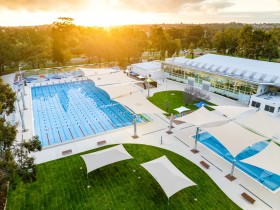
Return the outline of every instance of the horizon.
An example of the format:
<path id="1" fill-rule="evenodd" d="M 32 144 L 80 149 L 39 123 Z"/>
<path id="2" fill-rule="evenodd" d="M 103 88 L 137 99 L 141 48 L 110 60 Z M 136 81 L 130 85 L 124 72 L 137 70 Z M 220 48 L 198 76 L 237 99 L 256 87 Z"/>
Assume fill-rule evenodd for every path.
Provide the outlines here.
<path id="1" fill-rule="evenodd" d="M 12 1 L 4 0 L 0 0 L 0 26 L 26 26 L 47 25 L 51 24 L 59 17 L 70 17 L 74 19 L 74 24 L 82 26 L 98 26 L 107 27 L 112 26 L 135 25 L 162 24 L 220 24 L 225 24 L 233 22 L 240 23 L 256 24 L 267 23 L 280 23 L 280 0 L 255 1 L 253 0 L 196 0 L 165 0 L 163 5 L 162 0 L 155 0 L 151 3 L 146 0 L 141 1 L 131 0 L 108 0 L 104 1 L 90 0 L 63 0 L 59 2 L 52 0 L 45 2 L 39 2 L 32 0 L 16 0 Z"/>

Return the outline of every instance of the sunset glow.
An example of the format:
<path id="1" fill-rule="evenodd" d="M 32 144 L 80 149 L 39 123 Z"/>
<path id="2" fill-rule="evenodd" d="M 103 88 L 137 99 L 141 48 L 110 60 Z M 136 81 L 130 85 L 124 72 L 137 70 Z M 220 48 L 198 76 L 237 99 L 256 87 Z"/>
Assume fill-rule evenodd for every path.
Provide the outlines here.
<path id="1" fill-rule="evenodd" d="M 80 25 L 97 26 L 105 26 L 131 24 L 177 23 L 198 23 L 229 22 L 236 22 L 259 23 L 265 22 L 280 23 L 280 0 L 266 0 L 268 1 L 253 0 L 174 0 L 176 1 L 168 0 L 163 1 L 159 0 L 150 1 L 146 0 L 141 1 L 137 0 L 64 0 L 58 2 L 53 0 L 47 1 L 23 0 L 0 0 L 0 25 L 5 26 L 50 24 L 58 17 L 65 16 L 74 18 L 76 24 Z"/>

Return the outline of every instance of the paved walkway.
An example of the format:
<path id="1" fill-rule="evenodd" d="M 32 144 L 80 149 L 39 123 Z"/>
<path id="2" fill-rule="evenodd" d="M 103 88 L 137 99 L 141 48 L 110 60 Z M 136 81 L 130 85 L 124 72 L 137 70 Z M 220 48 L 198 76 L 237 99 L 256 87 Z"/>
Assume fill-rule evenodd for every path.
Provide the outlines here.
<path id="1" fill-rule="evenodd" d="M 174 152 L 190 160 L 204 170 L 228 196 L 243 209 L 272 209 L 280 209 L 280 193 L 273 193 L 236 168 L 235 175 L 238 179 L 230 183 L 224 176 L 230 172 L 231 165 L 202 145 L 198 144 L 199 153 L 197 155 L 190 152 L 194 144 L 193 139 L 189 137 L 195 133 L 195 127 L 187 124 L 174 125 L 173 134 L 168 135 L 167 133 L 169 122 L 164 115 L 152 114 L 153 122 L 138 124 L 137 131 L 139 139 L 132 139 L 133 130 L 132 126 L 82 139 L 67 143 L 43 149 L 41 152 L 35 153 L 36 163 L 42 163 L 64 157 L 62 154 L 63 151 L 71 149 L 74 154 L 97 148 L 97 142 L 101 140 L 106 140 L 107 144 L 131 143 L 140 144 L 145 144 L 160 147 Z M 24 97 L 28 109 L 24 111 L 24 118 L 28 132 L 21 133 L 21 125 L 19 125 L 18 140 L 20 141 L 23 134 L 23 138 L 30 138 L 33 134 L 33 123 L 30 86 L 26 88 L 27 95 Z M 211 94 L 211 102 L 220 105 L 235 105 L 244 106 L 237 102 L 220 96 L 215 94 Z M 167 81 L 167 90 L 183 90 L 184 85 L 171 81 Z M 240 194 L 245 192 L 252 196 L 256 201 L 254 205 L 247 202 Z M 162 85 L 155 89 L 151 89 L 151 94 L 160 91 L 166 90 L 166 86 Z M 198 163 L 202 160 L 209 163 L 210 169 L 205 169 Z M 13 75 L 5 76 L 4 80 L 8 82 Z M 163 138 L 163 144 L 160 143 L 161 135 Z M 20 119 L 17 112 L 15 118 Z M 183 139 L 180 133 L 184 132 Z M 148 91 L 143 92 L 147 94 Z M 199 203 L 199 195 L 198 200 Z"/>

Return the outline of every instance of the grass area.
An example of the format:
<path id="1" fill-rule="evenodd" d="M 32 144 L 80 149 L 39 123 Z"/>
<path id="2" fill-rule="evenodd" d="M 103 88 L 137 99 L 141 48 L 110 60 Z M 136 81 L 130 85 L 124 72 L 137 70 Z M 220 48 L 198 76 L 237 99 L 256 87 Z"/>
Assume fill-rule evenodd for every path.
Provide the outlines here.
<path id="1" fill-rule="evenodd" d="M 172 112 L 174 114 L 179 114 L 173 109 L 183 106 L 190 109 L 190 110 L 194 110 L 198 109 L 194 104 L 200 101 L 204 101 L 206 103 L 210 105 L 215 105 L 215 104 L 203 100 L 199 100 L 185 106 L 183 94 L 185 93 L 182 91 L 161 91 L 163 92 L 158 92 L 153 95 L 152 97 L 148 98 L 149 101 L 160 108 L 168 113 L 169 116 Z M 208 110 L 213 110 L 211 107 L 205 106 Z"/>
<path id="2" fill-rule="evenodd" d="M 167 198 L 160 186 L 146 170 L 139 165 L 140 164 L 165 155 L 169 158 L 171 162 L 193 181 L 198 184 L 199 189 L 195 186 L 184 189 L 173 195 L 170 200 L 170 209 L 176 209 L 180 210 L 187 209 L 224 209 L 231 210 L 240 208 L 226 196 L 210 178 L 198 167 L 186 159 L 172 152 L 162 149 L 150 146 L 143 145 L 125 144 L 125 148 L 135 159 L 120 162 L 97 169 L 89 174 L 89 184 L 92 186 L 87 190 L 86 168 L 82 159 L 79 155 L 75 155 L 54 161 L 38 165 L 38 174 L 36 183 L 27 184 L 19 183 L 15 190 L 11 189 L 9 190 L 7 210 L 14 210 L 23 209 L 30 210 L 49 209 L 53 210 L 60 209 L 91 209 L 106 210 L 111 209 L 116 210 L 120 209 L 135 210 L 139 209 L 148 210 L 166 209 L 167 202 Z M 193 201 L 196 196 L 197 201 Z"/>

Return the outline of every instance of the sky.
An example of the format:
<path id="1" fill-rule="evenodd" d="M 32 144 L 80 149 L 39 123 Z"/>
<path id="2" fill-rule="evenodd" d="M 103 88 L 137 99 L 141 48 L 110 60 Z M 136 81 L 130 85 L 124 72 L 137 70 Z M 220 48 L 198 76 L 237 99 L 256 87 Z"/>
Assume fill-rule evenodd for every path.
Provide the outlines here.
<path id="1" fill-rule="evenodd" d="M 107 26 L 133 24 L 150 24 L 173 23 L 227 23 L 231 22 L 252 23 L 280 23 L 280 0 L 0 0 L 0 26 L 14 26 L 51 24 L 59 17 L 69 17 L 74 18 L 75 25 L 98 26 Z"/>

